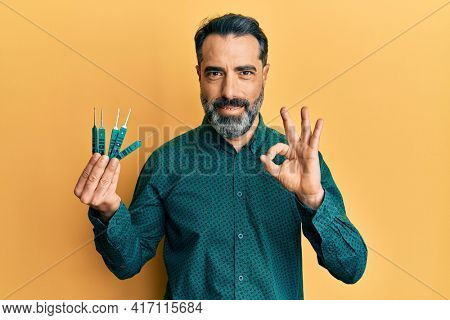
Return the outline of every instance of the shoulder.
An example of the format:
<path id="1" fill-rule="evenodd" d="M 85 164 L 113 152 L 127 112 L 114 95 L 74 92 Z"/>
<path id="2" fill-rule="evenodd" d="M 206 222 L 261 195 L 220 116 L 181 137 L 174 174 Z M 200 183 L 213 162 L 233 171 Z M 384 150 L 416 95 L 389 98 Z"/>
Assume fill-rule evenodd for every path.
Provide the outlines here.
<path id="1" fill-rule="evenodd" d="M 186 148 L 186 147 L 190 147 L 196 145 L 197 143 L 199 128 L 201 127 L 196 127 L 185 132 L 175 137 L 164 143 L 153 151 L 152 156 L 156 156 L 160 157 L 162 156 L 166 156 L 175 152 L 179 152 Z"/>
<path id="2" fill-rule="evenodd" d="M 286 143 L 288 143 L 285 134 L 284 134 L 273 128 L 267 126 L 266 129 L 266 137 L 265 135 L 266 142 L 271 143 L 277 143 L 279 142 L 288 144 Z"/>
<path id="3" fill-rule="evenodd" d="M 191 154 L 193 149 L 197 147 L 198 134 L 200 126 L 189 130 L 165 142 L 158 147 L 153 151 L 151 153 L 145 162 L 144 169 L 146 168 L 151 171 L 155 171 L 158 167 L 159 168 L 165 167 L 167 169 L 171 168 L 176 162 L 184 157 L 188 154 Z"/>

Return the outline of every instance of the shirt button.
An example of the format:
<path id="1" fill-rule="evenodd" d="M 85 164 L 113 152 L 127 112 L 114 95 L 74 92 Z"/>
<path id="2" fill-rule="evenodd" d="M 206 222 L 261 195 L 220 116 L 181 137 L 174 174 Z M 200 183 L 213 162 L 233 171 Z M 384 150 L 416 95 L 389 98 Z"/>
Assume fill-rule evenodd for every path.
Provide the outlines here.
<path id="1" fill-rule="evenodd" d="M 239 239 L 242 239 L 243 238 L 243 234 L 239 233 L 241 234 L 238 234 Z"/>
<path id="2" fill-rule="evenodd" d="M 242 196 L 242 192 L 240 191 L 238 191 L 237 194 L 238 197 L 241 197 Z"/>
<path id="3" fill-rule="evenodd" d="M 239 277 L 240 282 L 241 281 L 243 281 L 243 276 L 241 274 Z"/>

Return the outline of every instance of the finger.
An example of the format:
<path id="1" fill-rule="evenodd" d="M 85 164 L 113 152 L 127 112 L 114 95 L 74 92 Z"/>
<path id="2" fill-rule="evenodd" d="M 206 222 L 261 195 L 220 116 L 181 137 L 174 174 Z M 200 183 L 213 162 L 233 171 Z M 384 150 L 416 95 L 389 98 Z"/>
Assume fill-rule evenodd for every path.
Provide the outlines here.
<path id="1" fill-rule="evenodd" d="M 263 154 L 263 155 L 260 156 L 260 159 L 264 166 L 265 170 L 267 170 L 272 176 L 277 177 L 278 177 L 281 167 L 281 166 L 274 163 L 268 156 Z"/>
<path id="2" fill-rule="evenodd" d="M 87 180 L 96 162 L 97 162 L 101 155 L 100 153 L 94 153 L 88 162 L 82 173 L 79 178 L 77 183 L 74 189 L 74 194 L 78 197 L 82 196 L 81 195 Z"/>
<path id="3" fill-rule="evenodd" d="M 319 149 L 320 135 L 322 131 L 324 120 L 320 118 L 316 121 L 316 123 L 313 134 L 311 137 L 310 142 L 310 147 L 314 148 L 313 149 Z"/>
<path id="4" fill-rule="evenodd" d="M 281 154 L 281 155 L 285 156 L 288 154 L 289 150 L 290 147 L 286 144 L 280 142 L 270 147 L 266 153 L 267 157 L 268 155 L 269 160 L 273 160 L 277 154 Z"/>
<path id="5" fill-rule="evenodd" d="M 94 194 L 90 204 L 96 206 L 100 204 L 109 187 L 112 182 L 113 177 L 115 174 L 116 169 L 119 161 L 117 158 L 113 158 L 109 163 L 106 168 L 94 192 Z"/>
<path id="6" fill-rule="evenodd" d="M 265 155 L 261 155 L 260 159 L 262 162 L 266 170 L 272 175 L 276 177 L 278 176 L 281 168 L 281 166 L 276 164 L 272 161 L 275 157 L 277 154 L 286 155 L 289 151 L 289 146 L 283 143 L 277 143 L 268 149 L 267 153 Z"/>
<path id="7" fill-rule="evenodd" d="M 102 155 L 93 168 L 87 180 L 83 190 L 80 198 L 81 202 L 86 203 L 84 204 L 89 204 L 92 199 L 95 189 L 96 189 L 100 179 L 102 176 L 108 163 L 109 157 L 106 155 Z"/>
<path id="8" fill-rule="evenodd" d="M 119 179 L 120 173 L 120 161 L 116 168 L 116 170 L 111 183 L 106 193 L 107 194 L 108 194 L 112 193 L 116 191 Z"/>
<path id="9" fill-rule="evenodd" d="M 304 106 L 301 109 L 301 121 L 302 119 L 301 125 L 302 129 L 301 130 L 301 140 L 303 144 L 309 144 L 309 139 L 311 134 L 311 130 L 308 107 Z"/>
<path id="10" fill-rule="evenodd" d="M 294 123 L 286 107 L 282 107 L 280 111 L 280 113 L 282 117 L 285 131 L 286 135 L 289 145 L 293 146 L 297 141 L 298 139 L 298 135 L 296 132 Z"/>

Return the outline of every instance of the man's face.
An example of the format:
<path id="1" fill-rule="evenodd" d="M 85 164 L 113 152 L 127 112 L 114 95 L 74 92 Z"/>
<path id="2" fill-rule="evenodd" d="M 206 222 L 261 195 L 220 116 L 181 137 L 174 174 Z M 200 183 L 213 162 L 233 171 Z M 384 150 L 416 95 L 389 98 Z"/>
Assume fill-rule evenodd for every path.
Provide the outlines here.
<path id="1" fill-rule="evenodd" d="M 210 34 L 205 39 L 202 46 L 202 59 L 200 66 L 196 66 L 200 84 L 200 98 L 207 117 L 212 126 L 225 138 L 236 138 L 247 132 L 260 109 L 264 96 L 264 87 L 269 65 L 262 67 L 262 62 L 259 58 L 260 47 L 256 38 L 250 35 L 236 37 L 232 35 L 223 36 L 215 34 Z"/>

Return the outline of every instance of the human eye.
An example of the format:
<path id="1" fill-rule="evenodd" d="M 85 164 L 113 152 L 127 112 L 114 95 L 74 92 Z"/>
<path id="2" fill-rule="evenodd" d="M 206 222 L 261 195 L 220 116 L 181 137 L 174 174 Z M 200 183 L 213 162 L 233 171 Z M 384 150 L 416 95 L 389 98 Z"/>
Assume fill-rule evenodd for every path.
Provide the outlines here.
<path id="1" fill-rule="evenodd" d="M 244 70 L 239 73 L 246 78 L 248 78 L 252 76 L 253 74 L 254 76 L 254 72 L 249 70 Z"/>
<path id="2" fill-rule="evenodd" d="M 219 71 L 211 71 L 207 73 L 207 75 L 208 77 L 213 79 L 216 78 L 220 77 L 221 76 L 221 72 Z"/>

